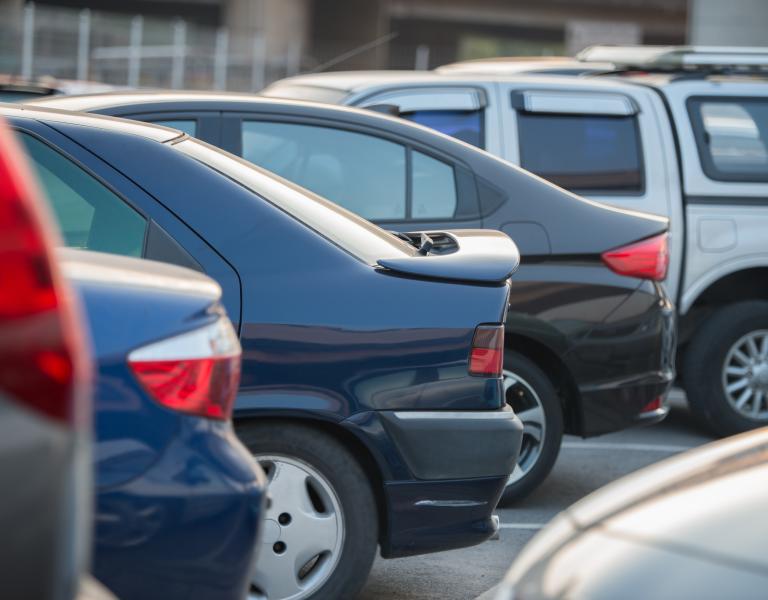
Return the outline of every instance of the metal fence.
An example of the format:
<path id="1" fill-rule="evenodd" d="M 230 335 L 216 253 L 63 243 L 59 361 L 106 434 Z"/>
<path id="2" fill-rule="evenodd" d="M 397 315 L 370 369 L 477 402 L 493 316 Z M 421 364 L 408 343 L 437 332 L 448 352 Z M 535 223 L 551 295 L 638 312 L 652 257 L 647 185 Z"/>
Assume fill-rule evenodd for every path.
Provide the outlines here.
<path id="1" fill-rule="evenodd" d="M 151 18 L 88 10 L 75 10 L 26 3 L 22 10 L 0 14 L 0 73 L 14 74 L 29 79 L 49 76 L 59 79 L 92 80 L 119 86 L 256 91 L 271 81 L 297 73 L 301 64 L 301 41 L 297 41 L 282 54 L 268 55 L 264 36 L 258 33 L 251 35 L 236 35 L 224 28 L 212 28 L 178 19 Z"/>

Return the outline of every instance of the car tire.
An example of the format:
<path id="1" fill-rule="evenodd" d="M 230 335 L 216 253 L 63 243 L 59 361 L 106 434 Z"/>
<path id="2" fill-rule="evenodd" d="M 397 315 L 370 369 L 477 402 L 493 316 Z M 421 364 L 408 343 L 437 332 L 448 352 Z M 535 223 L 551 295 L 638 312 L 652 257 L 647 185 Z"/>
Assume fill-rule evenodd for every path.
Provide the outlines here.
<path id="1" fill-rule="evenodd" d="M 268 585 L 261 581 L 258 589 L 254 582 L 251 598 L 318 600 L 355 598 L 367 580 L 374 559 L 378 541 L 378 519 L 377 504 L 368 478 L 359 464 L 345 446 L 326 433 L 310 426 L 283 422 L 255 423 L 236 424 L 237 432 L 243 443 L 264 468 L 270 483 L 270 497 L 265 528 L 257 562 L 256 577 L 261 573 L 260 565 L 270 569 L 273 581 Z M 337 534 L 338 555 L 321 557 L 300 582 L 308 588 L 291 593 L 287 584 L 273 575 L 279 572 L 278 543 L 283 540 L 287 547 L 280 554 L 290 555 L 294 552 L 288 539 L 273 540 L 277 528 L 283 537 L 292 525 L 303 523 L 302 509 L 291 511 L 296 505 L 295 497 L 302 495 L 301 489 L 287 484 L 287 476 L 301 475 L 302 469 L 308 477 L 303 486 L 308 490 L 309 501 L 315 505 L 321 498 L 321 512 L 341 511 L 342 534 Z M 301 530 L 296 528 L 293 539 L 297 548 L 307 543 L 308 535 L 297 535 Z M 273 485 L 275 473 L 281 473 L 279 486 Z M 316 573 L 320 564 L 329 571 L 324 575 Z M 302 550 L 305 554 L 315 550 L 306 547 Z M 282 520 L 296 519 L 284 526 Z M 311 485 L 316 487 L 312 496 Z"/>
<path id="2" fill-rule="evenodd" d="M 507 506 L 526 497 L 542 483 L 552 470 L 560 450 L 564 427 L 563 412 L 559 397 L 551 380 L 535 363 L 518 353 L 507 351 L 504 360 L 504 386 L 507 402 L 522 420 L 524 427 L 522 445 L 518 464 L 505 488 L 500 501 L 500 505 Z"/>
<path id="3" fill-rule="evenodd" d="M 753 364 L 742 364 L 743 359 L 736 354 L 737 350 L 748 359 L 753 358 L 748 348 L 750 338 L 759 346 L 768 341 L 768 301 L 749 301 L 730 305 L 719 309 L 708 318 L 689 342 L 683 357 L 683 383 L 691 411 L 709 430 L 721 437 L 743 432 L 768 424 L 768 356 L 759 359 Z M 751 398 L 746 398 L 740 408 L 738 403 L 747 390 L 755 390 Z M 758 406 L 758 415 L 751 417 L 754 406 Z M 732 372 L 740 372 L 742 368 L 746 371 L 743 377 Z M 745 388 L 738 388 L 745 381 L 751 381 Z M 725 389 L 736 386 L 737 390 L 730 392 Z"/>

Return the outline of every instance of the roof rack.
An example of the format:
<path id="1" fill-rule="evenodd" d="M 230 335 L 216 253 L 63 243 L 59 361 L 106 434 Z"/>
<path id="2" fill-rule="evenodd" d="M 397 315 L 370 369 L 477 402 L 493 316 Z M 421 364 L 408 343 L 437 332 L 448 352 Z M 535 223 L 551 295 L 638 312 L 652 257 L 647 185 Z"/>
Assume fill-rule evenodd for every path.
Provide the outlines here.
<path id="1" fill-rule="evenodd" d="M 598 45 L 589 47 L 577 54 L 576 59 L 583 62 L 608 62 L 613 64 L 617 70 L 639 70 L 651 72 L 694 72 L 717 73 L 745 73 L 768 74 L 768 47 L 677 46 L 625 46 Z"/>

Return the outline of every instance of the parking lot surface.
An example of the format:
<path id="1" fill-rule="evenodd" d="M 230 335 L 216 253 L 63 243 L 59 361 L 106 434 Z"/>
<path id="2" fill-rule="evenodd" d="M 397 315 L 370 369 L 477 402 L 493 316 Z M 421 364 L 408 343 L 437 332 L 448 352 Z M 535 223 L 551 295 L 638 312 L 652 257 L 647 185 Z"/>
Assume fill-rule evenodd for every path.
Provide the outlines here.
<path id="1" fill-rule="evenodd" d="M 368 583 L 361 596 L 361 600 L 419 600 L 436 599 L 449 600 L 492 599 L 490 591 L 499 582 L 519 551 L 539 529 L 563 509 L 597 489 L 624 475 L 680 452 L 712 441 L 713 437 L 701 429 L 690 416 L 682 393 L 674 391 L 671 399 L 672 411 L 665 421 L 656 426 L 629 430 L 588 440 L 566 438 L 557 463 L 550 477 L 537 491 L 516 506 L 498 511 L 502 524 L 500 539 L 471 548 L 403 559 L 377 560 Z"/>

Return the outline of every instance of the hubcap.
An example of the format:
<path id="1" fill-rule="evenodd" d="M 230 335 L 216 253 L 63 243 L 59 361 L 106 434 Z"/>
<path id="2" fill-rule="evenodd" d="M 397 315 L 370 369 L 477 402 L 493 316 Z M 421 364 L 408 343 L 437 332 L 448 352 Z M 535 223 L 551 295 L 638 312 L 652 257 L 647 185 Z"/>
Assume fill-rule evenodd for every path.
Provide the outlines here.
<path id="1" fill-rule="evenodd" d="M 732 408 L 741 415 L 753 420 L 768 421 L 768 330 L 757 330 L 742 336 L 730 349 L 726 356 L 723 368 L 722 377 L 723 388 L 727 399 Z"/>
<path id="2" fill-rule="evenodd" d="M 528 474 L 540 457 L 546 433 L 546 425 L 544 409 L 539 397 L 531 385 L 519 376 L 506 369 L 503 373 L 503 380 L 506 402 L 510 405 L 522 422 L 524 427 L 520 455 L 516 466 L 507 483 L 508 486 L 517 482 Z"/>
<path id="3" fill-rule="evenodd" d="M 344 538 L 344 521 L 338 498 L 328 480 L 309 464 L 291 457 L 275 455 L 255 455 L 265 472 L 269 481 L 268 489 L 271 500 L 263 526 L 262 540 L 251 588 L 250 600 L 260 599 L 266 597 L 270 600 L 302 600 L 317 591 L 334 571 L 339 561 Z"/>

